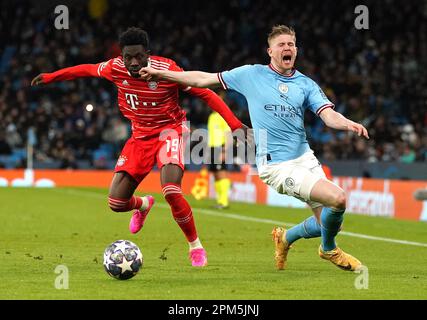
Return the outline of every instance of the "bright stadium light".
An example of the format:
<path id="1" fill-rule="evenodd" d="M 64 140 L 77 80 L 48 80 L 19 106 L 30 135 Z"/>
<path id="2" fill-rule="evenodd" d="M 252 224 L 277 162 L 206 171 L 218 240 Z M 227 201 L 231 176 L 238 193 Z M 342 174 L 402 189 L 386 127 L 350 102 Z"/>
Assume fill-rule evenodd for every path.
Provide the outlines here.
<path id="1" fill-rule="evenodd" d="M 86 109 L 89 113 L 90 112 L 94 110 L 94 106 L 92 104 L 88 104 L 86 107 Z"/>

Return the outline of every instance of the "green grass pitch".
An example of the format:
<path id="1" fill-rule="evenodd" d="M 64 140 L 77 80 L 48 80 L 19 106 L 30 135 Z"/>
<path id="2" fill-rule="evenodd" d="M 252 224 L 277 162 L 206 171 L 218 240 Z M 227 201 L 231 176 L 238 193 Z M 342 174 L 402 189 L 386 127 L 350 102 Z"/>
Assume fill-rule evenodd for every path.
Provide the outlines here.
<path id="1" fill-rule="evenodd" d="M 208 252 L 209 266 L 202 269 L 192 268 L 188 258 L 188 246 L 182 233 L 174 221 L 162 195 L 155 195 L 157 202 L 150 213 L 142 231 L 135 236 L 128 232 L 129 213 L 114 213 L 107 207 L 107 190 L 84 188 L 35 189 L 19 188 L 0 188 L 0 299 L 167 299 L 178 300 L 207 299 L 212 300 L 259 299 L 263 300 L 282 299 L 427 299 L 427 245 L 427 224 L 422 222 L 397 221 L 390 219 L 346 214 L 344 231 L 373 236 L 417 242 L 420 246 L 388 242 L 345 235 L 337 237 L 340 247 L 359 258 L 368 268 L 368 289 L 356 289 L 355 283 L 360 275 L 343 271 L 317 256 L 319 239 L 301 240 L 295 244 L 289 255 L 287 271 L 276 271 L 274 267 L 273 248 L 270 233 L 276 221 L 298 223 L 309 215 L 311 211 L 233 203 L 229 211 L 215 211 L 211 209 L 212 201 L 196 201 L 187 196 L 193 207 L 199 236 Z M 102 258 L 105 246 L 118 239 L 129 239 L 140 247 L 144 257 L 144 265 L 139 274 L 128 281 L 118 281 L 108 276 L 103 269 Z M 69 271 L 69 289 L 55 289 L 55 267 L 65 265 Z"/>

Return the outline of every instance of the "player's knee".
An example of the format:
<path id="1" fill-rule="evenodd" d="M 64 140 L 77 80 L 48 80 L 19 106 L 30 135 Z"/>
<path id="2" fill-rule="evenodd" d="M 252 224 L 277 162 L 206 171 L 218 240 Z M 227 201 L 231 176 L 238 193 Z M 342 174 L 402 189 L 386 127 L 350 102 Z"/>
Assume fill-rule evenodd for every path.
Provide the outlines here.
<path id="1" fill-rule="evenodd" d="M 339 191 L 334 197 L 334 203 L 333 207 L 340 210 L 345 210 L 346 208 L 346 195 L 344 191 Z"/>

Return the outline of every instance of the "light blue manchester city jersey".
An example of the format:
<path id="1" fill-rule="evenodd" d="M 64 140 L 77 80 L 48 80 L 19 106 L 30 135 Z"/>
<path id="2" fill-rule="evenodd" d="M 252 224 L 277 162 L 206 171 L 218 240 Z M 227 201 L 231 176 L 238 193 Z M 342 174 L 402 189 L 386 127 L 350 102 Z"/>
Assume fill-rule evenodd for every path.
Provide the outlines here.
<path id="1" fill-rule="evenodd" d="M 224 88 L 236 91 L 244 95 L 248 103 L 250 117 L 255 134 L 257 150 L 257 165 L 266 160 L 270 163 L 276 163 L 296 159 L 310 150 L 307 140 L 304 125 L 304 113 L 306 108 L 319 115 L 324 109 L 333 106 L 321 89 L 314 81 L 296 70 L 288 76 L 281 75 L 270 65 L 246 65 L 232 70 L 219 73 L 218 76 Z"/>

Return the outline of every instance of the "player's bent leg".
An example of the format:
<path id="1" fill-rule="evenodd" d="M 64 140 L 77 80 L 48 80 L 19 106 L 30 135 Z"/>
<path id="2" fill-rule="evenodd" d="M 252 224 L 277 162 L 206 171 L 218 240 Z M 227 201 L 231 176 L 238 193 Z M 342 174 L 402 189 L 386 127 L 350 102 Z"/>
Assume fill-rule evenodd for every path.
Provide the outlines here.
<path id="1" fill-rule="evenodd" d="M 125 212 L 136 209 L 133 214 L 129 226 L 129 228 L 132 233 L 136 233 L 141 229 L 150 210 L 154 203 L 154 198 L 150 195 L 143 197 L 138 197 L 133 195 L 139 183 L 130 175 L 126 172 L 122 171 L 115 173 L 110 187 L 108 203 L 109 202 L 110 209 L 116 212 Z"/>
<path id="2" fill-rule="evenodd" d="M 322 242 L 319 248 L 319 256 L 323 259 L 328 260 L 343 270 L 352 271 L 356 271 L 363 265 L 358 259 L 347 253 L 346 253 L 336 245 L 335 238 L 339 231 L 340 231 L 346 206 L 346 197 L 343 190 L 331 182 L 324 180 L 320 180 L 313 188 L 311 192 L 311 200 L 320 202 L 329 207 L 323 207 L 320 217 L 321 227 Z"/>
<path id="3" fill-rule="evenodd" d="M 320 203 L 327 207 L 330 207 L 341 210 L 345 210 L 346 206 L 346 196 L 344 191 L 340 187 L 329 181 L 325 179 L 319 179 L 314 185 L 311 190 L 310 195 L 310 200 Z"/>
<path id="4" fill-rule="evenodd" d="M 286 235 L 286 240 L 290 245 L 301 238 L 308 239 L 319 237 L 321 236 L 321 231 L 320 218 L 323 207 L 320 204 L 309 201 L 309 205 L 312 206 L 312 210 L 314 215 L 308 218 L 301 223 L 287 230 Z"/>
<path id="5" fill-rule="evenodd" d="M 334 184 L 327 180 L 321 178 L 314 186 L 311 191 L 310 200 L 319 202 L 325 205 L 321 214 L 321 223 L 322 245 L 323 250 L 330 251 L 336 248 L 335 237 L 339 231 L 343 220 L 343 215 L 345 211 L 345 194 L 343 190 Z"/>
<path id="6" fill-rule="evenodd" d="M 138 185 L 138 183 L 131 175 L 124 171 L 115 172 L 112 180 L 109 191 L 109 196 L 116 198 L 120 198 L 127 199 L 131 198 L 135 191 Z"/>
<path id="7" fill-rule="evenodd" d="M 294 242 L 302 238 L 308 239 L 321 236 L 321 230 L 318 217 L 320 217 L 321 208 L 322 204 L 310 200 L 309 196 L 314 184 L 324 176 L 323 172 L 313 172 L 308 168 L 301 165 L 295 166 L 288 166 L 280 165 L 274 165 L 267 169 L 263 174 L 264 182 L 270 185 L 280 193 L 284 193 L 296 197 L 301 200 L 308 203 L 313 209 L 315 216 L 311 216 L 301 223 L 287 230 L 281 227 L 277 227 L 273 229 L 272 233 L 275 246 L 275 253 L 276 267 L 280 270 L 286 267 L 288 252 Z"/>
<path id="8" fill-rule="evenodd" d="M 167 164 L 161 168 L 161 182 L 163 195 L 170 206 L 174 218 L 186 237 L 189 244 L 190 254 L 190 258 L 193 266 L 198 267 L 202 267 L 207 265 L 207 254 L 200 241 L 197 234 L 195 223 L 191 207 L 182 195 L 181 184 L 183 174 L 183 170 L 180 166 L 172 164 Z"/>
<path id="9" fill-rule="evenodd" d="M 311 216 L 299 224 L 287 230 L 286 235 L 286 241 L 291 245 L 296 241 L 303 238 L 306 239 L 316 238 L 321 236 L 321 226 L 317 220 L 315 216 Z"/>

